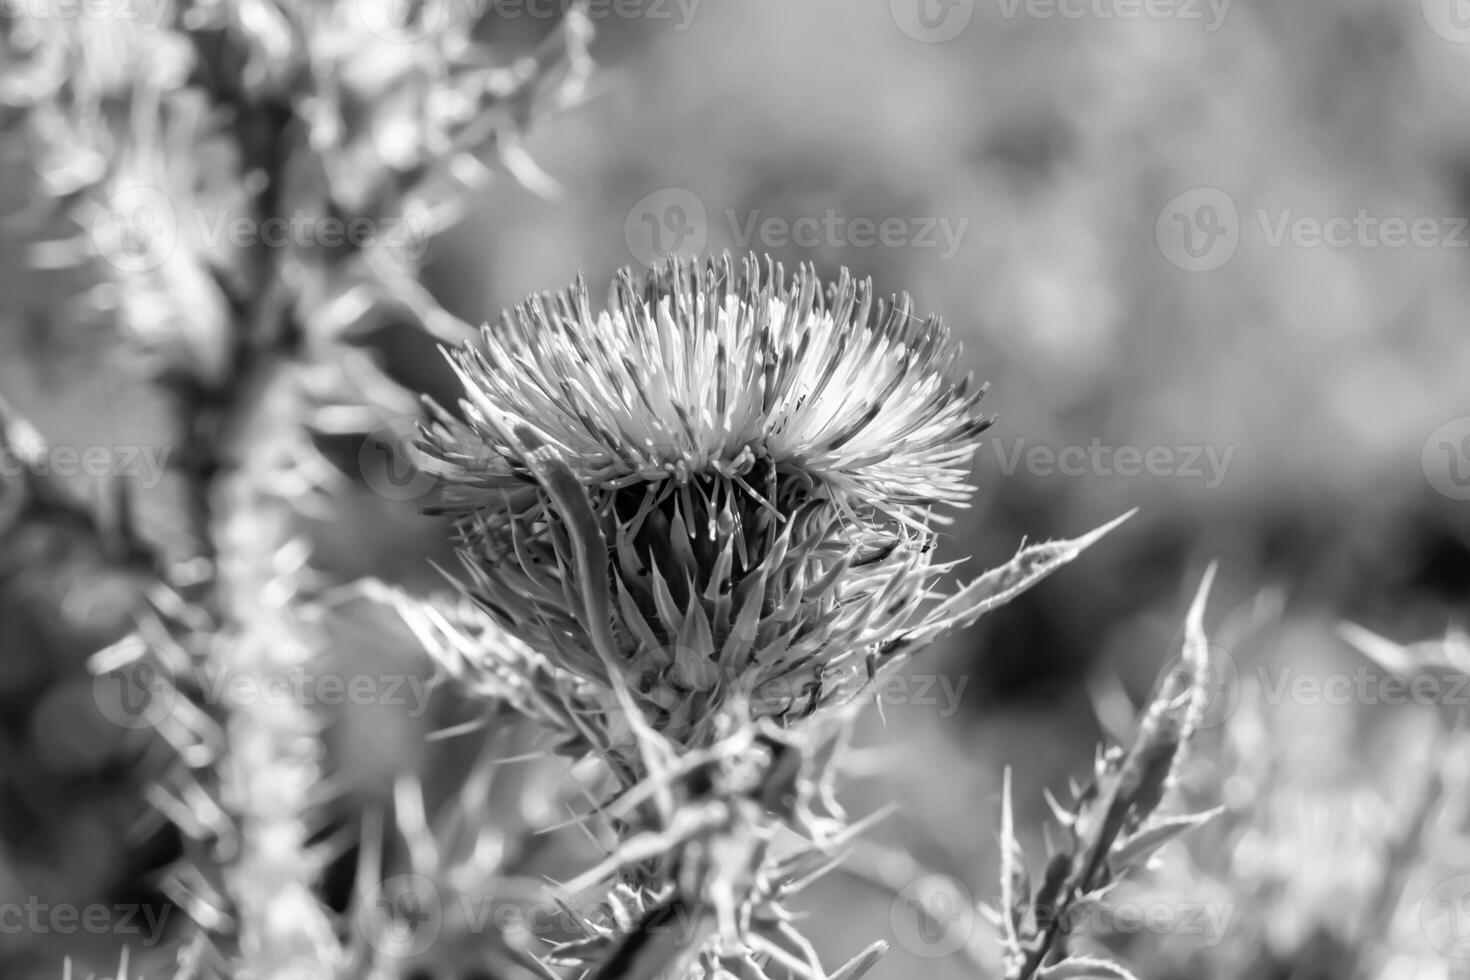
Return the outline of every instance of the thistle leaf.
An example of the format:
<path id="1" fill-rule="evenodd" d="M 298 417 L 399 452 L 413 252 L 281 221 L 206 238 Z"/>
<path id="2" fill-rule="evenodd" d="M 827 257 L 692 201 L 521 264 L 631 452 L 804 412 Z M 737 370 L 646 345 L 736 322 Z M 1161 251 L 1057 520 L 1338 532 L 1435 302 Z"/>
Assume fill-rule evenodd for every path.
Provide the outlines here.
<path id="1" fill-rule="evenodd" d="M 1353 623 L 1344 623 L 1339 626 L 1339 634 L 1361 653 L 1387 672 L 1403 677 L 1413 677 L 1436 670 L 1448 670 L 1460 673 L 1470 673 L 1470 642 L 1463 632 L 1450 631 L 1442 641 L 1433 641 L 1403 645 L 1383 637 Z"/>
<path id="2" fill-rule="evenodd" d="M 1117 874 L 1127 867 L 1141 864 L 1154 852 L 1164 844 L 1187 831 L 1200 826 L 1225 811 L 1222 805 L 1201 812 L 1152 820 L 1137 832 L 1118 843 L 1112 850 L 1109 859 Z"/>
<path id="3" fill-rule="evenodd" d="M 924 646 L 950 631 L 967 627 L 987 613 L 1006 604 L 1069 562 L 1137 512 L 1130 511 L 1076 539 L 1053 541 L 1023 549 L 1006 564 L 985 573 L 931 611 L 922 625 L 903 634 L 885 646 L 885 653 L 891 655 L 905 650 Z"/>
<path id="4" fill-rule="evenodd" d="M 876 941 L 835 971 L 830 974 L 830 980 L 857 980 L 866 974 L 889 949 L 888 942 Z"/>
<path id="5" fill-rule="evenodd" d="M 1025 934 L 1025 919 L 1030 905 L 1031 889 L 1024 853 L 1015 835 L 1012 794 L 1011 771 L 1008 766 L 1004 772 L 1000 838 L 1001 859 L 1000 868 L 1001 909 L 1004 917 L 1003 928 L 1008 950 L 1019 951 L 1021 937 Z"/>

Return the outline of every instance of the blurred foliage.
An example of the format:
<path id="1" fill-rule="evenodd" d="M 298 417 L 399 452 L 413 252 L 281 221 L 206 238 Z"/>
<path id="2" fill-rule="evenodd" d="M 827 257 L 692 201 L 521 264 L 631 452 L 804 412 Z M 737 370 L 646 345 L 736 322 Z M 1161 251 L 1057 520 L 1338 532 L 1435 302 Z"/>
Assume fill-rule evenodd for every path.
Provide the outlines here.
<path id="1" fill-rule="evenodd" d="M 1225 605 L 1275 596 L 1272 616 L 1233 655 L 1240 668 L 1354 670 L 1361 661 L 1335 630 L 1344 617 L 1398 639 L 1440 635 L 1470 592 L 1470 508 L 1432 488 L 1421 465 L 1426 441 L 1440 425 L 1470 413 L 1470 281 L 1466 248 L 1269 248 L 1254 214 L 1457 216 L 1470 207 L 1470 46 L 1435 33 L 1420 4 L 1389 0 L 1236 0 L 1217 31 L 1182 19 L 1028 18 L 982 2 L 959 38 L 929 45 L 904 34 L 884 2 L 747 0 L 695 5 L 693 16 L 604 18 L 593 55 L 610 68 L 594 103 L 535 130 L 525 147 L 561 188 L 554 200 L 504 181 L 427 254 L 425 282 L 448 310 L 470 320 L 586 271 L 594 282 L 635 259 L 625 231 L 640 201 L 669 187 L 691 190 L 704 209 L 708 249 L 741 246 L 736 233 L 754 212 L 790 220 L 827 214 L 967 222 L 958 248 L 772 247 L 778 258 L 873 275 L 881 292 L 909 289 L 957 331 L 1000 419 L 977 462 L 978 502 L 953 527 L 946 555 L 991 567 L 1023 538 L 1063 536 L 1137 505 L 1141 516 L 1078 564 L 931 656 L 932 669 L 965 679 L 962 711 L 890 704 L 864 735 L 878 761 L 887 745 L 922 747 L 926 765 L 884 765 L 853 793 L 856 801 L 915 800 L 883 833 L 931 863 L 954 867 L 977 897 L 994 881 L 1001 769 L 1017 761 L 1018 825 L 1036 825 L 1027 808 L 1091 763 L 1097 690 L 1114 683 L 1137 703 L 1176 633 L 1185 592 L 1206 560 L 1218 557 Z M 88 550 L 61 529 L 7 542 L 0 564 L 0 698 L 4 701 L 1 887 L 85 898 L 145 893 L 162 855 L 120 844 L 127 806 L 127 746 L 88 719 L 81 662 L 114 632 L 115 596 L 132 586 L 89 567 Z M 78 316 L 70 300 L 94 285 L 83 271 L 31 269 L 31 236 L 0 224 L 0 389 L 56 443 L 183 445 L 165 395 L 119 373 L 116 320 Z M 1267 738 L 1249 750 L 1323 782 L 1329 799 L 1361 795 L 1366 819 L 1392 825 L 1394 753 L 1349 765 L 1385 713 L 1412 756 L 1423 752 L 1417 709 L 1340 709 L 1304 719 L 1268 704 Z M 310 532 L 332 573 L 424 581 L 443 529 L 360 487 Z M 1003 472 L 1021 439 L 1026 446 L 1207 447 L 1234 453 L 1218 487 L 1201 477 Z M 1167 262 L 1155 238 L 1155 219 L 1177 193 L 1218 186 L 1239 205 L 1244 230 L 1237 254 L 1216 271 L 1188 273 Z M 367 797 L 385 796 L 415 723 L 347 715 L 332 736 L 333 764 Z M 438 356 L 410 324 L 388 316 L 366 337 L 396 379 L 413 388 L 450 392 Z M 887 897 L 830 885 L 813 903 L 827 912 L 822 951 L 853 948 L 887 928 Z M 35 161 L 9 141 L 0 150 L 0 216 L 24 212 Z M 173 538 L 181 492 L 167 483 L 139 497 L 140 525 L 157 541 Z M 1311 842 L 1321 827 L 1281 788 L 1281 837 Z M 1283 914 L 1270 945 L 1285 962 L 1311 942 L 1312 927 Z M 950 975 L 897 948 L 872 976 Z M 1292 879 L 1308 883 L 1338 856 L 1373 845 L 1337 840 Z M 1199 961 L 1135 963 L 1142 976 L 1199 976 Z M 407 647 L 378 635 L 373 650 L 403 658 Z M 194 161 L 205 183 L 216 166 L 205 146 Z M 1309 894 L 1276 899 L 1300 910 L 1325 899 Z M 204 307 L 188 307 L 185 319 L 205 327 Z M 369 644 L 356 636 L 341 641 L 349 656 Z M 337 452 L 350 471 L 355 443 Z"/>

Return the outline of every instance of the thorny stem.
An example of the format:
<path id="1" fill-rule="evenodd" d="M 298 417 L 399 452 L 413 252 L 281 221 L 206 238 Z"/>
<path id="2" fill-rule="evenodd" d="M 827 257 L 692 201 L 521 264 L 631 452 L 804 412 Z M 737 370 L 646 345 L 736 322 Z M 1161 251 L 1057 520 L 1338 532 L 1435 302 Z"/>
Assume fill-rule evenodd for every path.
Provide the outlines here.
<path id="1" fill-rule="evenodd" d="M 318 868 L 306 859 L 309 832 L 304 820 L 321 771 L 318 723 L 307 706 L 284 700 L 249 699 L 233 707 L 226 724 L 228 756 L 219 762 L 222 802 L 237 819 L 240 841 L 236 862 L 225 874 L 226 888 L 236 908 L 241 955 L 262 977 L 326 975 L 321 951 L 335 947 L 332 925 L 313 893 Z M 216 510 L 215 540 L 221 556 L 216 585 L 225 626 L 215 657 L 229 676 L 265 677 L 297 668 L 314 657 L 314 645 L 293 610 L 300 567 L 290 548 L 292 506 L 267 487 L 269 461 L 255 456 L 221 482 L 212 497 Z M 247 426 L 240 431 L 243 451 L 271 446 L 270 429 L 290 422 L 293 401 L 287 378 L 266 370 L 257 396 L 251 399 L 260 431 Z"/>
<path id="2" fill-rule="evenodd" d="M 224 451 L 252 415 L 251 392 L 259 383 L 258 373 L 271 373 L 276 357 L 290 349 L 293 331 L 287 298 L 280 274 L 279 250 L 258 242 L 252 257 L 253 288 L 249 296 L 234 298 L 237 328 L 228 339 L 232 346 L 222 382 L 213 386 L 191 379 L 176 384 L 186 436 L 185 459 L 189 468 L 189 503 L 199 546 L 205 558 L 215 561 L 220 553 L 211 531 L 212 492 L 224 469 L 236 464 Z M 270 175 L 255 201 L 258 214 L 273 215 L 279 208 L 281 175 L 293 146 L 290 111 L 277 107 L 256 107 L 236 102 L 233 109 L 246 117 L 241 130 L 260 138 L 240 140 L 247 172 L 254 170 Z M 230 93 L 216 93 L 223 99 Z"/>
<path id="3" fill-rule="evenodd" d="M 304 665 L 316 652 L 295 611 L 301 564 L 289 551 L 295 510 L 275 479 L 290 463 L 274 454 L 300 444 L 302 409 L 290 375 L 294 331 L 281 268 L 282 250 L 258 245 L 250 268 L 255 280 L 252 296 L 234 304 L 237 316 L 226 379 L 215 387 L 194 386 L 182 392 L 191 468 L 190 508 L 203 554 L 214 566 L 211 578 L 199 584 L 193 597 L 218 617 L 218 635 L 206 639 L 205 656 L 225 678 L 275 676 Z M 313 894 L 319 867 L 306 859 L 309 831 L 305 821 L 320 774 L 319 722 L 305 705 L 248 698 L 230 707 L 225 720 L 224 756 L 215 762 L 221 803 L 236 823 L 236 845 L 222 872 L 222 884 L 232 906 L 241 961 L 259 978 L 326 976 L 332 967 L 323 953 L 336 947 L 332 924 Z M 262 216 L 278 211 L 285 164 L 297 141 L 288 111 L 236 104 L 237 111 L 250 115 L 241 129 L 255 139 L 241 139 L 248 166 L 270 175 L 255 202 Z"/>

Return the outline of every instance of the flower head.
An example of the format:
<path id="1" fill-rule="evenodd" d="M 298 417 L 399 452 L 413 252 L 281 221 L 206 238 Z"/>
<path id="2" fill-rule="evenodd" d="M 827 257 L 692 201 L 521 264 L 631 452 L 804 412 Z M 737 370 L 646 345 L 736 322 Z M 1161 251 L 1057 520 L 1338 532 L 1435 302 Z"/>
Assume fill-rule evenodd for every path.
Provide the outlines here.
<path id="1" fill-rule="evenodd" d="M 869 653 L 913 623 L 930 592 L 934 505 L 964 502 L 971 457 L 988 422 L 977 406 L 983 391 L 957 372 L 958 352 L 937 320 L 914 317 L 908 297 L 886 304 L 846 273 L 825 289 L 809 267 L 787 280 L 780 265 L 727 259 L 702 265 L 671 261 L 638 281 L 625 272 L 614 282 L 606 311 L 593 312 L 585 285 L 528 301 L 483 335 L 483 349 L 463 348 L 451 356 L 466 392 L 462 421 L 442 412 L 424 447 L 447 487 L 440 509 L 455 516 L 472 594 L 493 617 L 559 666 L 605 686 L 625 686 L 650 722 L 678 742 L 699 741 L 717 707 L 738 699 L 759 716 L 803 715 L 847 689 Z"/>
<path id="2" fill-rule="evenodd" d="M 485 351 L 461 350 L 455 357 L 474 429 L 493 453 L 483 471 L 486 486 L 502 486 L 527 474 L 513 430 L 521 424 L 535 429 L 586 486 L 614 489 L 639 485 L 682 485 L 713 477 L 754 492 L 763 470 L 806 478 L 817 493 L 888 511 L 963 501 L 975 438 L 989 423 L 976 409 L 981 393 L 955 371 L 959 352 L 937 320 L 914 317 L 908 296 L 894 304 L 874 303 L 870 283 L 854 283 L 846 271 L 825 292 L 814 271 L 805 267 L 787 284 L 780 266 L 748 260 L 738 272 L 728 258 L 702 266 L 676 262 L 653 270 L 641 285 L 625 272 L 614 282 L 607 310 L 593 313 L 584 282 L 559 295 L 534 298 L 504 318 L 501 331 L 485 330 Z"/>

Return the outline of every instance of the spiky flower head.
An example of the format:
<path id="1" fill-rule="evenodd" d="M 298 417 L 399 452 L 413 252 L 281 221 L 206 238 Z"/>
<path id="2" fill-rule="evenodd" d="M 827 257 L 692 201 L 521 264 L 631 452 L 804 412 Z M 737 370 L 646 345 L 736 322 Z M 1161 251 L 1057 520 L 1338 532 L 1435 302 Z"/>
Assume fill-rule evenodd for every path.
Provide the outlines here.
<path id="1" fill-rule="evenodd" d="M 875 301 L 871 285 L 843 274 L 825 288 L 810 267 L 787 279 L 780 264 L 725 259 L 701 265 L 671 260 L 638 280 L 625 271 L 613 282 L 606 310 L 593 311 L 585 284 L 527 301 L 483 334 L 483 347 L 458 349 L 450 357 L 466 391 L 460 420 L 442 411 L 425 444 L 429 463 L 448 483 L 439 509 L 454 515 L 472 594 L 492 617 L 563 669 L 609 689 L 625 687 L 651 725 L 680 745 L 704 742 L 718 707 L 740 702 L 756 716 L 788 720 L 851 693 L 870 653 L 914 624 L 929 595 L 936 505 L 963 503 L 978 435 L 990 424 L 977 407 L 983 391 L 958 372 L 959 351 L 936 318 L 915 317 L 909 299 Z"/>

